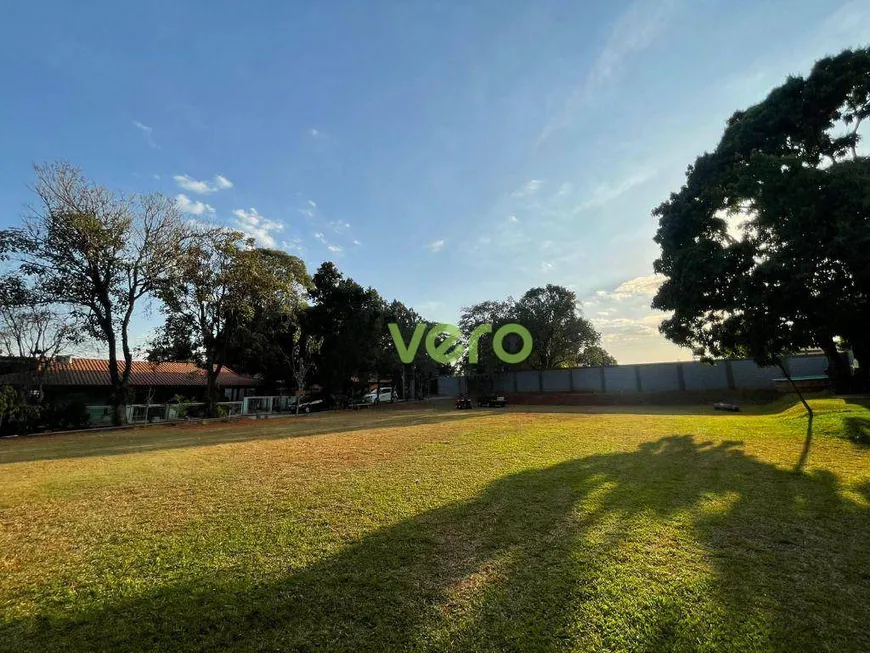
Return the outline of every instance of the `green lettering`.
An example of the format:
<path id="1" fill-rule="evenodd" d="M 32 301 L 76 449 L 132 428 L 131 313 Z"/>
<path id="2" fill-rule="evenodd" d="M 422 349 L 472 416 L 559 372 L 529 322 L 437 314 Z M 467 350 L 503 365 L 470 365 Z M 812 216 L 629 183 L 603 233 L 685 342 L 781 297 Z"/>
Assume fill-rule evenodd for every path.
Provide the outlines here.
<path id="1" fill-rule="evenodd" d="M 441 364 L 451 364 L 457 362 L 462 356 L 462 349 L 456 345 L 460 342 L 461 337 L 461 333 L 455 325 L 441 323 L 434 326 L 429 332 L 426 338 L 426 349 L 432 359 Z M 436 344 L 436 338 L 442 334 L 448 334 L 442 343 Z"/>
<path id="2" fill-rule="evenodd" d="M 426 323 L 421 323 L 417 324 L 411 339 L 410 344 L 406 346 L 400 330 L 396 323 L 389 323 L 388 327 L 394 341 L 401 362 L 405 364 L 409 364 L 413 362 L 415 356 L 426 329 Z"/>
<path id="3" fill-rule="evenodd" d="M 494 337 L 493 342 L 493 348 L 498 358 L 504 362 L 510 364 L 516 364 L 525 360 L 531 353 L 533 344 L 531 333 L 524 326 L 514 323 L 510 323 L 499 328 Z M 523 341 L 523 345 L 520 351 L 515 354 L 511 354 L 506 351 L 503 346 L 503 338 L 510 333 L 514 333 L 520 336 Z"/>

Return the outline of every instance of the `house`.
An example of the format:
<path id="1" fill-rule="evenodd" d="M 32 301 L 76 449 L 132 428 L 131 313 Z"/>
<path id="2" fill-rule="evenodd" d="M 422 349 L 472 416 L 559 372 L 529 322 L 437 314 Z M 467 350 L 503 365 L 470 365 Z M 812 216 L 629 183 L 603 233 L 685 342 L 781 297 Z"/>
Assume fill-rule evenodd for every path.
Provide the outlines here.
<path id="1" fill-rule="evenodd" d="M 0 374 L 0 386 L 8 385 L 19 388 L 38 386 L 40 375 L 44 396 L 50 401 L 66 403 L 74 399 L 82 401 L 87 404 L 109 404 L 111 388 L 108 360 L 62 356 L 57 357 L 41 375 L 36 372 L 34 363 L 28 364 L 29 370 Z M 189 362 L 163 362 L 133 361 L 129 384 L 132 395 L 127 403 L 162 403 L 177 395 L 194 400 L 203 399 L 207 383 L 205 371 Z M 252 377 L 239 374 L 224 366 L 218 378 L 218 387 L 227 401 L 240 401 L 243 397 L 254 394 L 259 381 Z"/>

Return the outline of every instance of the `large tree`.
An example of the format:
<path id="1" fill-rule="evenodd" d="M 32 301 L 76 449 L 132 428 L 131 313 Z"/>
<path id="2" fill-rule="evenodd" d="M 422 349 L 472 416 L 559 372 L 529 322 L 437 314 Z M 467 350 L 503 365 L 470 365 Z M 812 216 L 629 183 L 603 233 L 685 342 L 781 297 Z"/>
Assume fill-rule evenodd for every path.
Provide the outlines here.
<path id="1" fill-rule="evenodd" d="M 578 359 L 578 365 L 582 367 L 600 367 L 613 366 L 618 364 L 616 359 L 610 354 L 600 345 L 592 345 L 585 348 L 581 353 Z"/>
<path id="2" fill-rule="evenodd" d="M 599 345 L 600 335 L 583 315 L 574 292 L 562 286 L 549 284 L 544 287 L 531 288 L 517 302 L 513 311 L 514 320 L 529 330 L 533 340 L 533 348 L 527 363 L 530 368 L 539 370 L 579 366 L 581 354 L 586 348 Z"/>
<path id="3" fill-rule="evenodd" d="M 686 184 L 653 212 L 661 222 L 655 239 L 663 251 L 654 268 L 666 278 L 653 302 L 653 307 L 674 312 L 662 323 L 661 330 L 673 342 L 712 356 L 748 355 L 763 365 L 777 363 L 785 353 L 809 347 L 823 348 L 838 379 L 849 374 L 835 344 L 839 336 L 851 344 L 864 372 L 870 367 L 870 276 L 865 258 L 870 246 L 870 160 L 859 154 L 860 126 L 870 113 L 870 49 L 863 49 L 820 60 L 807 78 L 793 77 L 771 92 L 763 102 L 733 115 L 716 150 L 701 156 L 687 172 Z"/>
<path id="4" fill-rule="evenodd" d="M 473 363 L 467 355 L 463 360 L 462 365 L 468 373 L 478 376 L 483 376 L 491 379 L 492 375 L 507 371 L 511 367 L 496 356 L 493 346 L 493 335 L 504 325 L 515 321 L 514 311 L 516 306 L 515 300 L 510 296 L 503 300 L 489 300 L 468 306 L 462 308 L 458 326 L 467 339 L 479 325 L 488 324 L 492 326 L 492 330 L 479 336 L 477 343 L 477 362 Z M 505 346 L 507 350 L 512 352 L 516 350 L 511 343 L 506 342 Z"/>
<path id="5" fill-rule="evenodd" d="M 492 324 L 492 332 L 482 335 L 478 341 L 478 362 L 474 364 L 466 361 L 465 368 L 472 374 L 489 376 L 517 368 L 500 360 L 495 354 L 492 345 L 493 334 L 502 326 L 511 323 L 518 323 L 528 330 L 532 338 L 532 350 L 528 358 L 520 364 L 520 368 L 543 370 L 564 367 L 574 367 L 585 363 L 583 353 L 597 347 L 604 355 L 609 356 L 600 346 L 600 335 L 588 319 L 584 317 L 574 292 L 562 286 L 549 285 L 530 289 L 518 300 L 509 297 L 502 301 L 487 301 L 463 308 L 459 325 L 464 334 L 469 335 L 480 324 Z M 504 348 L 510 352 L 518 352 L 522 345 L 521 339 L 513 333 L 505 337 Z"/>
<path id="6" fill-rule="evenodd" d="M 286 253 L 253 248 L 254 242 L 238 232 L 220 228 L 204 228 L 183 251 L 178 272 L 159 287 L 158 295 L 163 302 L 167 321 L 152 347 L 151 359 L 160 359 L 164 355 L 189 354 L 205 370 L 207 381 L 206 401 L 209 414 L 215 414 L 214 405 L 218 397 L 218 379 L 234 344 L 256 332 L 256 317 L 265 313 L 290 313 L 301 308 L 303 294 L 308 280 L 301 260 Z"/>
<path id="7" fill-rule="evenodd" d="M 180 252 L 191 233 L 172 199 L 159 194 L 127 195 L 115 192 L 86 178 L 81 170 L 65 162 L 35 166 L 36 180 L 33 189 L 39 201 L 25 215 L 23 226 L 0 231 L 0 248 L 20 264 L 20 274 L 31 278 L 41 295 L 70 308 L 83 321 L 88 334 L 106 345 L 115 423 L 123 421 L 122 406 L 127 398 L 132 357 L 129 329 L 134 312 L 144 297 L 152 292 L 176 270 Z"/>
<path id="8" fill-rule="evenodd" d="M 449 373 L 449 366 L 443 365 L 432 359 L 427 353 L 424 340 L 421 340 L 410 363 L 406 364 L 401 361 L 393 336 L 387 328 L 381 333 L 381 354 L 379 366 L 382 372 L 399 381 L 402 388 L 401 396 L 413 399 L 422 393 L 425 383 L 441 374 Z M 394 300 L 386 306 L 385 325 L 395 324 L 404 343 L 410 344 L 419 325 L 429 325 L 427 321 L 413 309 L 398 300 Z"/>
<path id="9" fill-rule="evenodd" d="M 260 375 L 263 379 L 265 392 L 276 392 L 295 383 L 291 370 L 295 368 L 295 357 L 298 352 L 308 352 L 307 357 L 311 358 L 310 349 L 316 345 L 315 341 L 307 342 L 308 338 L 302 332 L 306 306 L 304 302 L 305 293 L 311 288 L 311 279 L 302 260 L 281 250 L 261 249 L 260 254 L 266 264 L 278 274 L 284 275 L 293 291 L 291 295 L 283 293 L 256 296 L 253 305 L 253 318 L 241 324 L 236 336 L 230 341 L 227 351 L 226 363 L 238 372 Z"/>
<path id="10" fill-rule="evenodd" d="M 344 276 L 332 262 L 324 262 L 313 275 L 310 296 L 313 303 L 306 317 L 306 323 L 311 337 L 319 338 L 322 344 L 317 359 L 318 378 L 327 394 L 348 394 L 356 384 L 353 379 L 366 384 L 370 376 L 379 372 L 383 349 L 383 337 L 386 332 L 386 302 L 373 288 L 364 288 L 352 279 Z"/>

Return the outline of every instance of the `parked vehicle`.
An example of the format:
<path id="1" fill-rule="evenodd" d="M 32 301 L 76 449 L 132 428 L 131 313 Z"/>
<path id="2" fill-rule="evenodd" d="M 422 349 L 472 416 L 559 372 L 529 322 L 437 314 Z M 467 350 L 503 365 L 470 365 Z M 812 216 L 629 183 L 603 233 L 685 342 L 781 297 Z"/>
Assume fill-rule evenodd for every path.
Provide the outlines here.
<path id="1" fill-rule="evenodd" d="M 391 387 L 383 387 L 378 390 L 374 390 L 363 396 L 363 403 L 374 404 L 387 402 L 392 403 L 397 400 L 397 396 Z"/>
<path id="2" fill-rule="evenodd" d="M 305 395 L 301 397 L 292 397 L 288 403 L 288 410 L 291 412 L 297 412 L 296 402 L 299 402 L 298 412 L 307 414 L 313 412 L 323 410 L 327 407 L 323 399 L 310 395 Z"/>
<path id="3" fill-rule="evenodd" d="M 456 409 L 472 409 L 472 404 L 471 399 L 464 395 L 459 395 L 456 399 L 455 405 Z"/>
<path id="4" fill-rule="evenodd" d="M 507 405 L 506 397 L 495 393 L 478 396 L 477 401 L 479 407 L 506 407 Z"/>

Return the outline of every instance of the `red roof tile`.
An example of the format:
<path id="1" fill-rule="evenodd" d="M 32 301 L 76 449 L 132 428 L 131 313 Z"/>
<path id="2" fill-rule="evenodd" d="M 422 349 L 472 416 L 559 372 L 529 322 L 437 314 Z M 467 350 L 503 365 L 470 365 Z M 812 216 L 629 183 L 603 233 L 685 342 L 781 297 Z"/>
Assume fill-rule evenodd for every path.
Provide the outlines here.
<path id="1" fill-rule="evenodd" d="M 197 367 L 192 363 L 182 362 L 167 362 L 155 363 L 144 361 L 133 361 L 130 377 L 130 386 L 206 386 L 205 370 Z M 72 358 L 69 362 L 54 361 L 42 382 L 47 386 L 111 386 L 107 359 Z M 231 387 L 236 386 L 253 387 L 259 382 L 254 378 L 236 373 L 227 367 L 223 367 L 218 378 L 218 385 L 222 387 Z M 32 373 L 21 372 L 0 376 L 0 385 L 20 383 Z M 118 364 L 123 368 L 123 361 Z"/>

